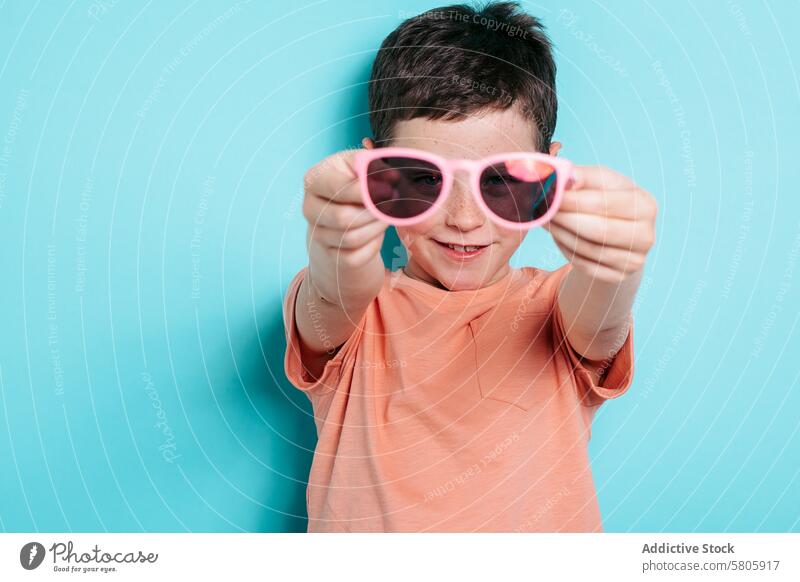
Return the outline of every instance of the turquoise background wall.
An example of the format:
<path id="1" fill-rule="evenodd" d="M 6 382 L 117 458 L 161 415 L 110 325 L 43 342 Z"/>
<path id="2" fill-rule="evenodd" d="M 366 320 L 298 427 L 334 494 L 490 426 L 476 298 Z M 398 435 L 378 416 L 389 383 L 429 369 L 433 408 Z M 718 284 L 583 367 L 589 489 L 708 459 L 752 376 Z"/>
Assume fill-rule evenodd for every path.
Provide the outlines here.
<path id="1" fill-rule="evenodd" d="M 402 19 L 437 5 L 429 1 L 153 2 L 77 1 L 67 2 L 0 1 L 0 231 L 3 280 L 0 295 L 0 529 L 7 531 L 304 531 L 304 487 L 316 438 L 309 403 L 283 376 L 282 291 L 305 262 L 301 175 L 311 164 L 368 136 L 365 81 L 378 44 Z M 609 531 L 800 531 L 800 330 L 800 162 L 800 41 L 795 30 L 800 4 L 733 1 L 523 3 L 529 11 L 543 18 L 558 49 L 560 113 L 556 137 L 565 144 L 563 155 L 581 164 L 603 163 L 631 176 L 660 200 L 659 233 L 636 305 L 636 379 L 629 394 L 600 410 L 590 449 L 606 527 Z M 544 232 L 534 232 L 515 256 L 515 263 L 557 268 L 563 261 Z"/>

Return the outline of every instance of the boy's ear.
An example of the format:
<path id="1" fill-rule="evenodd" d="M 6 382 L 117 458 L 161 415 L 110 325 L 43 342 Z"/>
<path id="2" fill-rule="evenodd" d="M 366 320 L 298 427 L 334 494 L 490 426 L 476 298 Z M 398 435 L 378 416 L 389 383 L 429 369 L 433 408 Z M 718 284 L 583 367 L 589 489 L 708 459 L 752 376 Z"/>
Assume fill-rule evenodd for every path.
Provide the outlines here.
<path id="1" fill-rule="evenodd" d="M 552 142 L 551 141 L 550 150 L 550 155 L 554 156 L 558 156 L 557 155 L 562 146 L 561 142 L 556 141 Z"/>
<path id="2" fill-rule="evenodd" d="M 362 144 L 364 148 L 369 149 L 371 149 L 375 148 L 374 143 L 371 139 L 372 138 L 364 137 L 362 140 Z"/>

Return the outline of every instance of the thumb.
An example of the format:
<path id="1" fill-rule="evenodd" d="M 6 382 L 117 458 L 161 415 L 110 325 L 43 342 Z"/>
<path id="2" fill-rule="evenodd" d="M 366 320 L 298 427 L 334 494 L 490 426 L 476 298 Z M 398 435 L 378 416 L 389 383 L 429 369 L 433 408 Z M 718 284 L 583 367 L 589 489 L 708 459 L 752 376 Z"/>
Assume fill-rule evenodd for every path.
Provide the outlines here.
<path id="1" fill-rule="evenodd" d="M 586 187 L 587 176 L 583 166 L 574 165 L 571 174 L 568 179 L 565 186 L 565 190 L 580 190 Z"/>

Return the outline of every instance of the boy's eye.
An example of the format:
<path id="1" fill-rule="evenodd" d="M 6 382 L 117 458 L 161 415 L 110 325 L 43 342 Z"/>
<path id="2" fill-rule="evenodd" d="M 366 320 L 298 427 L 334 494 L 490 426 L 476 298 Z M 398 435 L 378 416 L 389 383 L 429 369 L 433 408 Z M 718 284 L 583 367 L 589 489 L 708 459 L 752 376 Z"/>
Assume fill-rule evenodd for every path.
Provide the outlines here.
<path id="1" fill-rule="evenodd" d="M 509 175 L 501 175 L 497 174 L 495 175 L 490 175 L 483 178 L 484 185 L 491 186 L 498 186 L 511 185 L 519 182 L 520 181 Z"/>
<path id="2" fill-rule="evenodd" d="M 415 185 L 427 187 L 438 187 L 441 183 L 441 176 L 434 174 L 427 174 L 423 175 L 418 175 L 414 177 L 412 181 Z"/>

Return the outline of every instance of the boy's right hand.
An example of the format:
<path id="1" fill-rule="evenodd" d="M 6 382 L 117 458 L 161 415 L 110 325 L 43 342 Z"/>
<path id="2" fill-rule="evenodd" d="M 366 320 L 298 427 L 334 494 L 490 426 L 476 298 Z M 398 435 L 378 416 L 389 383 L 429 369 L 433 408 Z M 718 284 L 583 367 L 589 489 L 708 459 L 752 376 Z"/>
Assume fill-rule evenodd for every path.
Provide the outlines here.
<path id="1" fill-rule="evenodd" d="M 345 311 L 365 307 L 379 292 L 384 280 L 385 270 L 380 251 L 388 224 L 377 219 L 364 207 L 353 163 L 356 150 L 347 150 L 328 157 L 310 169 L 305 175 L 303 213 L 308 222 L 307 242 L 309 258 L 309 276 L 316 291 L 323 300 L 337 305 Z"/>

